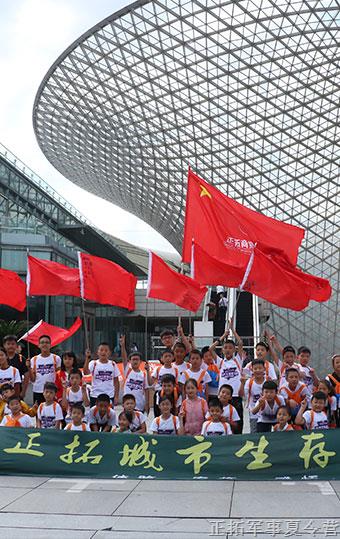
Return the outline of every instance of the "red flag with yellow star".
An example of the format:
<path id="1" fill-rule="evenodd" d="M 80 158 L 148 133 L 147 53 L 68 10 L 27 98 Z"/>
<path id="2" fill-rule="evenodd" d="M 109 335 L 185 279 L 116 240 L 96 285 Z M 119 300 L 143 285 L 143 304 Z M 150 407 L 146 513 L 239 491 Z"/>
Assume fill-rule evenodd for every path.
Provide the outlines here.
<path id="1" fill-rule="evenodd" d="M 304 236 L 304 229 L 282 222 L 250 209 L 227 196 L 211 185 L 200 178 L 189 169 L 182 258 L 184 262 L 191 263 L 191 250 L 193 241 L 200 246 L 209 254 L 225 262 L 230 263 L 240 258 L 247 260 L 256 243 L 260 242 L 270 248 L 279 249 L 284 252 L 289 262 L 295 266 L 297 261 L 298 250 Z"/>

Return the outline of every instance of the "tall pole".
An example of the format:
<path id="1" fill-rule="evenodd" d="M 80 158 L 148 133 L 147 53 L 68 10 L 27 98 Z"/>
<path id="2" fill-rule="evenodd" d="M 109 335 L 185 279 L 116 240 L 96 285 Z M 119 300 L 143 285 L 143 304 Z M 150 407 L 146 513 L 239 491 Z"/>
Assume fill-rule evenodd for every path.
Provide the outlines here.
<path id="1" fill-rule="evenodd" d="M 29 252 L 29 248 L 27 248 L 27 266 L 26 287 L 26 324 L 27 334 L 29 331 L 29 323 L 30 311 L 29 306 L 30 308 L 29 301 L 29 294 L 30 278 L 29 265 L 28 260 Z M 30 359 L 30 344 L 28 339 L 27 342 L 27 358 Z M 29 340 L 29 336 L 28 334 L 28 338 Z"/>
<path id="2" fill-rule="evenodd" d="M 144 337 L 144 358 L 146 362 L 148 359 L 148 298 L 146 297 L 145 317 Z"/>
<path id="3" fill-rule="evenodd" d="M 85 339 L 85 343 L 86 349 L 90 349 L 89 336 L 88 331 L 86 314 L 85 309 L 85 302 L 83 298 L 81 298 L 82 311 L 84 324 Z"/>

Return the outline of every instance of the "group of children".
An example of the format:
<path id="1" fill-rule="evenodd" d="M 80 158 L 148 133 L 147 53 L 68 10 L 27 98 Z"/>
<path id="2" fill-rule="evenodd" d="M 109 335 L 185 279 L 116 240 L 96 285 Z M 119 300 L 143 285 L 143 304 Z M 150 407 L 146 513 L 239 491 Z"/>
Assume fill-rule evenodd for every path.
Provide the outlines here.
<path id="1" fill-rule="evenodd" d="M 3 347 L 0 351 L 0 425 L 7 427 L 29 427 L 106 432 L 146 433 L 176 435 L 226 435 L 242 433 L 244 407 L 248 410 L 251 433 L 303 429 L 325 429 L 340 426 L 340 354 L 332 357 L 332 373 L 320 381 L 310 365 L 310 349 L 301 346 L 297 354 L 292 346 L 281 347 L 275 336 L 266 335 L 266 340 L 259 342 L 255 349 L 255 360 L 247 361 L 240 338 L 230 324 L 234 339 L 228 337 L 229 330 L 210 346 L 198 351 L 193 341 L 186 338 L 181 327 L 178 328 L 178 340 L 172 331 L 166 330 L 160 335 L 164 348 L 158 365 L 152 369 L 137 350 L 127 355 L 124 336 L 120 341 L 124 369 L 122 387 L 120 385 L 120 371 L 111 357 L 111 350 L 106 342 L 98 346 L 96 358 L 92 359 L 90 351 L 86 351 L 85 362 L 81 370 L 74 352 L 65 352 L 61 358 L 51 352 L 51 341 L 49 335 L 42 335 L 39 340 L 40 353 L 27 361 L 16 350 L 16 337 L 10 335 L 4 338 Z M 29 406 L 24 400 L 29 381 L 32 383 L 34 406 Z M 122 389 L 122 412 L 116 413 L 120 390 Z M 152 392 L 154 417 L 149 426 L 147 420 L 152 402 Z M 221 358 L 215 351 L 221 346 Z"/>

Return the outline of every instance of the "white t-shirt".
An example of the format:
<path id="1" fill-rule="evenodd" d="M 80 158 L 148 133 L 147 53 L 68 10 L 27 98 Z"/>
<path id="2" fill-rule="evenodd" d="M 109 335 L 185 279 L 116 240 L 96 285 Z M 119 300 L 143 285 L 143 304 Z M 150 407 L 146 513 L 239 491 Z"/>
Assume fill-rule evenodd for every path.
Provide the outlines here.
<path id="1" fill-rule="evenodd" d="M 222 415 L 226 420 L 228 422 L 232 422 L 239 421 L 240 417 L 235 407 L 234 408 L 231 404 L 227 404 L 229 405 L 224 406 Z M 209 411 L 206 414 L 206 419 L 211 419 Z"/>
<path id="2" fill-rule="evenodd" d="M 160 381 L 162 377 L 166 374 L 170 374 L 170 375 L 174 376 L 176 384 L 177 384 L 179 376 L 179 372 L 177 367 L 173 364 L 170 368 L 160 365 L 154 368 L 152 372 L 152 376 L 156 381 L 154 387 L 155 391 L 161 389 L 161 383 Z"/>
<path id="3" fill-rule="evenodd" d="M 275 424 L 276 422 L 276 417 L 277 411 L 279 407 L 285 405 L 285 401 L 283 397 L 281 395 L 277 395 L 275 398 L 272 408 L 266 400 L 263 410 L 260 410 L 258 414 L 258 422 L 265 423 L 270 423 Z"/>
<path id="4" fill-rule="evenodd" d="M 211 420 L 209 420 L 204 422 L 202 427 L 201 434 L 201 435 L 205 436 L 226 435 L 231 435 L 232 433 L 229 423 L 225 422 L 214 422 Z"/>
<path id="5" fill-rule="evenodd" d="M 61 358 L 55 354 L 51 354 L 47 357 L 43 357 L 39 354 L 30 360 L 31 369 L 36 373 L 36 379 L 33 383 L 33 392 L 39 393 L 43 393 L 44 385 L 47 382 L 51 382 L 55 383 L 56 377 L 56 371 L 60 369 L 61 363 Z"/>
<path id="6" fill-rule="evenodd" d="M 270 380 L 272 380 L 276 381 L 277 379 L 277 374 L 274 367 L 273 363 L 267 360 L 265 362 L 264 360 L 265 368 L 265 379 Z M 252 362 L 248 362 L 244 369 L 244 373 L 250 376 L 252 378 L 253 374 Z"/>
<path id="7" fill-rule="evenodd" d="M 223 359 L 221 362 L 219 367 L 220 371 L 219 388 L 224 384 L 228 384 L 232 386 L 233 390 L 233 397 L 237 397 L 239 395 L 239 391 L 241 382 L 242 368 L 242 363 L 236 357 L 229 359 Z"/>
<path id="8" fill-rule="evenodd" d="M 134 416 L 129 429 L 132 432 L 134 432 L 140 429 L 142 424 L 146 422 L 147 418 L 146 417 L 142 412 L 135 410 L 134 411 Z"/>
<path id="9" fill-rule="evenodd" d="M 101 394 L 105 394 L 112 398 L 114 397 L 114 378 L 119 378 L 120 372 L 115 362 L 110 360 L 106 363 L 102 363 L 99 359 L 90 361 L 89 366 L 89 370 L 92 376 L 91 397 L 94 398 Z"/>
<path id="10" fill-rule="evenodd" d="M 71 421 L 64 429 L 64 430 L 75 431 L 91 431 L 91 430 L 88 424 L 84 422 L 80 425 L 74 425 Z"/>
<path id="11" fill-rule="evenodd" d="M 262 387 L 264 382 L 260 383 L 257 383 L 254 378 L 251 378 L 246 381 L 244 388 L 246 403 L 249 410 L 249 415 L 250 419 L 254 419 L 258 418 L 259 413 L 254 414 L 250 411 L 256 406 L 258 400 L 262 394 Z"/>
<path id="12" fill-rule="evenodd" d="M 323 412 L 313 412 L 310 410 L 308 410 L 303 413 L 303 417 L 305 421 L 306 427 L 309 429 L 327 429 L 329 428 L 328 419 L 326 413 L 322 411 Z"/>
<path id="13" fill-rule="evenodd" d="M 13 385 L 17 383 L 21 383 L 21 377 L 18 369 L 12 366 L 10 366 L 6 369 L 0 369 L 0 385 L 1 385 L 5 383 L 9 383 Z"/>
<path id="14" fill-rule="evenodd" d="M 154 419 L 151 424 L 150 429 L 151 432 L 155 432 L 160 435 L 175 435 L 179 431 L 180 425 L 178 417 L 171 414 L 169 418 L 165 420 L 160 416 Z"/>
<path id="15" fill-rule="evenodd" d="M 284 367 L 284 363 L 283 361 L 279 359 L 278 367 L 279 369 L 279 387 L 287 383 L 286 380 L 285 376 L 285 372 L 287 368 L 294 368 L 299 371 L 299 364 L 294 362 L 291 366 L 287 367 L 289 366 Z"/>
<path id="16" fill-rule="evenodd" d="M 185 370 L 179 379 L 180 383 L 185 384 L 186 381 L 191 378 L 196 380 L 198 384 L 198 395 L 200 396 L 204 396 L 205 388 L 205 387 L 211 380 L 211 378 L 209 374 L 206 369 L 202 368 L 199 371 L 195 372 L 190 369 Z"/>
<path id="17" fill-rule="evenodd" d="M 104 416 L 100 416 L 99 411 L 97 406 L 93 406 L 90 410 L 89 415 L 89 424 L 96 424 L 100 426 L 108 424 L 110 426 L 118 425 L 117 418 L 115 411 L 111 408 L 109 408 L 107 413 L 104 414 Z"/>
<path id="18" fill-rule="evenodd" d="M 83 405 L 83 398 L 84 400 L 83 393 L 81 386 L 78 391 L 74 392 L 71 387 L 68 387 L 66 393 L 66 399 L 68 404 L 67 413 L 65 420 L 67 423 L 71 421 L 71 413 L 72 405 L 76 403 Z M 89 408 L 84 406 L 85 410 L 85 414 L 87 417 L 89 409 Z M 86 391 L 87 393 L 87 388 Z"/>
<path id="19" fill-rule="evenodd" d="M 173 361 L 172 366 L 176 367 L 178 371 L 179 376 L 186 370 L 187 370 L 190 365 L 189 363 L 184 360 L 182 364 L 179 365 L 174 362 Z"/>
<path id="20" fill-rule="evenodd" d="M 302 373 L 302 382 L 306 385 L 308 397 L 311 397 L 313 393 L 314 389 L 314 383 L 312 375 L 310 373 L 311 368 L 309 366 L 305 366 L 299 365 L 299 372 Z"/>
<path id="21" fill-rule="evenodd" d="M 0 426 L 5 427 L 10 427 L 15 426 L 10 422 L 15 421 L 19 422 L 20 426 L 24 428 L 33 428 L 33 423 L 32 418 L 31 418 L 26 414 L 20 414 L 17 418 L 13 419 L 12 415 L 9 414 L 4 416 L 0 424 Z"/>
<path id="22" fill-rule="evenodd" d="M 41 422 L 41 428 L 46 429 L 56 429 L 56 421 L 63 421 L 63 414 L 61 406 L 55 402 L 49 405 L 45 403 L 41 403 L 38 408 L 37 415 L 38 418 Z"/>
<path id="23" fill-rule="evenodd" d="M 125 369 L 124 373 L 125 377 L 123 389 L 123 395 L 128 394 L 133 394 L 136 400 L 136 409 L 140 411 L 145 411 L 145 391 L 148 387 L 147 378 L 147 373 L 140 370 L 135 372 L 129 365 Z"/>

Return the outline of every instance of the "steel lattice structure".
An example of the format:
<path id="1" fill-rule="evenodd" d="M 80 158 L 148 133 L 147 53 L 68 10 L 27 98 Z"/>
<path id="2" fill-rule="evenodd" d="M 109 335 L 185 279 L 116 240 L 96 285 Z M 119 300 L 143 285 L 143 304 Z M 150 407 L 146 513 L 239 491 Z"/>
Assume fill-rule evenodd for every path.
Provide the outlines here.
<path id="1" fill-rule="evenodd" d="M 180 250 L 182 238 L 187 169 L 189 163 L 201 175 L 239 201 L 266 214 L 304 227 L 308 231 L 298 260 L 303 269 L 331 279 L 335 294 L 326 305 L 315 304 L 300 314 L 274 308 L 271 323 L 277 332 L 296 345 L 312 341 L 316 361 L 322 361 L 339 345 L 339 255 L 337 211 L 339 207 L 339 67 L 340 12 L 337 0 L 189 0 L 156 0 L 137 2 L 110 16 L 83 35 L 60 56 L 42 81 L 34 105 L 34 127 L 41 149 L 56 168 L 73 182 L 137 215 L 149 223 Z"/>

